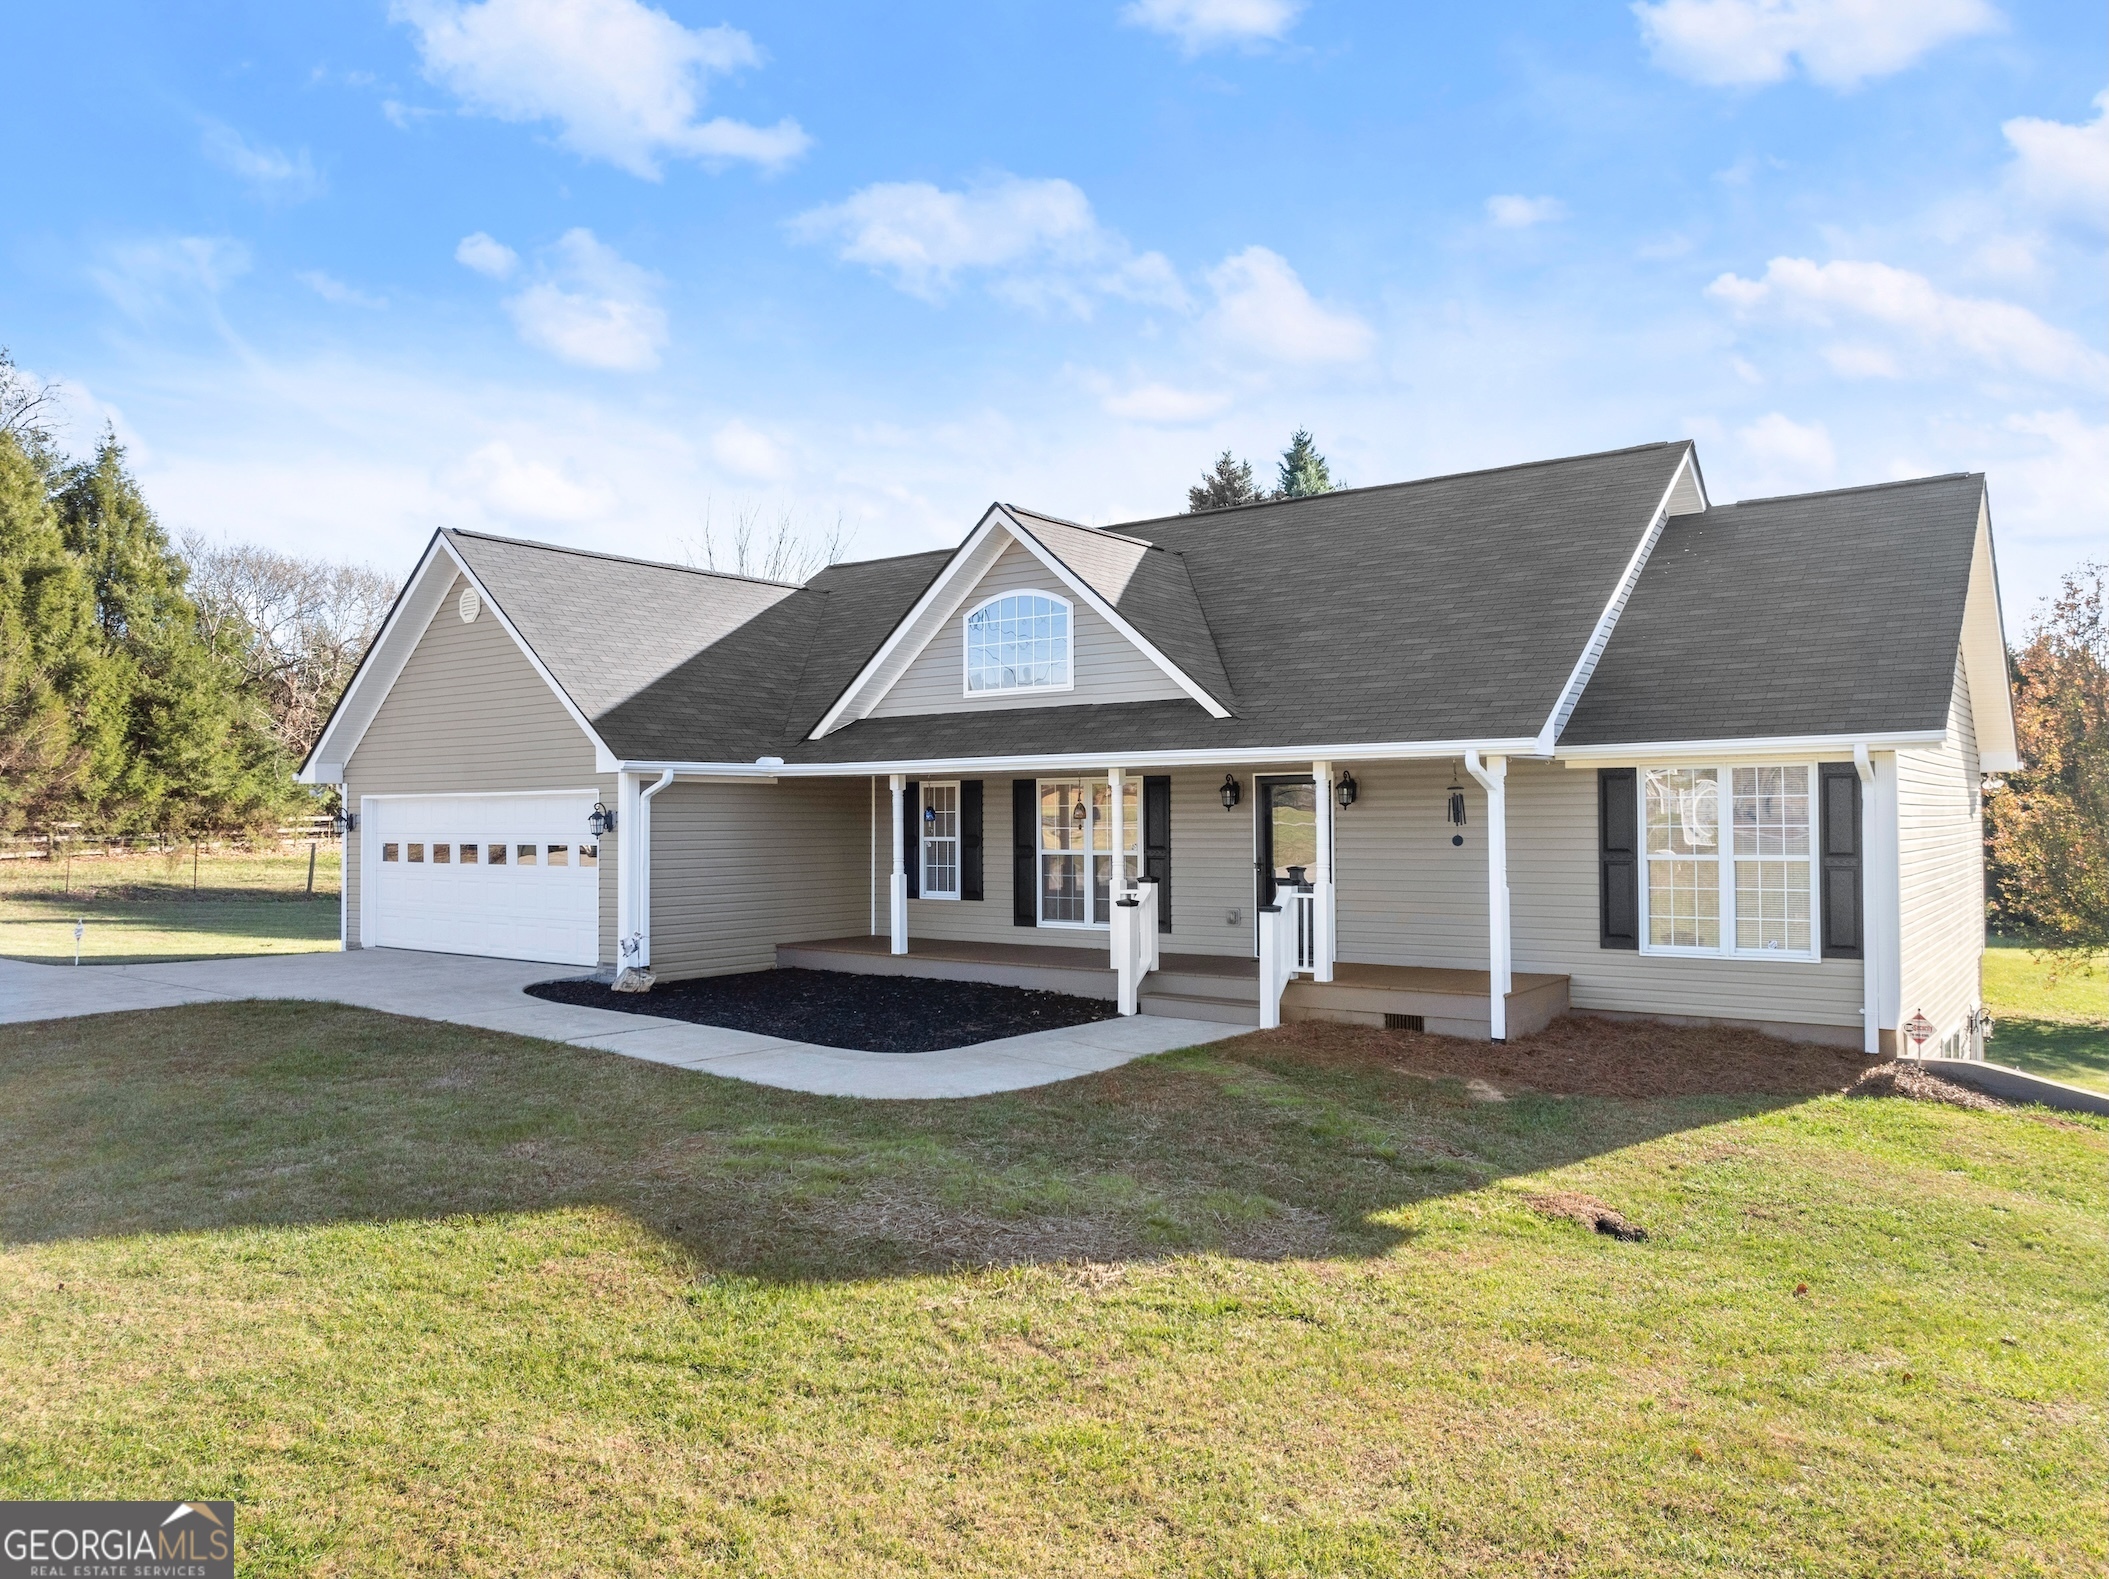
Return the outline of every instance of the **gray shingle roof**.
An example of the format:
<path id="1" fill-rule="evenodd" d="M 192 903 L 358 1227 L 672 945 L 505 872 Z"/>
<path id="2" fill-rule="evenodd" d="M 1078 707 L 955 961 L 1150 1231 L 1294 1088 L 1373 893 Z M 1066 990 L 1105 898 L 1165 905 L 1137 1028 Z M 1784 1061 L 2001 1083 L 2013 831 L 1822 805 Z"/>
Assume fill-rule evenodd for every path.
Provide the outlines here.
<path id="1" fill-rule="evenodd" d="M 1984 481 L 1981 474 L 1963 474 L 1816 494 L 1749 501 L 1670 521 L 1561 740 L 1570 745 L 1941 729 L 1947 720 Z"/>
<path id="2" fill-rule="evenodd" d="M 829 567 L 801 588 L 452 530 L 445 536 L 615 753 L 629 760 L 747 762 L 769 755 L 804 763 L 1517 738 L 1539 730 L 1688 445 L 1662 445 L 1136 523 L 1105 533 L 1007 506 L 1022 524 L 1234 714 L 1218 720 L 1187 700 L 1019 709 L 862 720 L 815 742 L 805 737 L 954 556 L 946 550 Z M 1669 522 L 1562 741 L 1595 744 L 1942 727 L 1949 698 L 1983 479 L 1973 475 L 1744 503 Z"/>

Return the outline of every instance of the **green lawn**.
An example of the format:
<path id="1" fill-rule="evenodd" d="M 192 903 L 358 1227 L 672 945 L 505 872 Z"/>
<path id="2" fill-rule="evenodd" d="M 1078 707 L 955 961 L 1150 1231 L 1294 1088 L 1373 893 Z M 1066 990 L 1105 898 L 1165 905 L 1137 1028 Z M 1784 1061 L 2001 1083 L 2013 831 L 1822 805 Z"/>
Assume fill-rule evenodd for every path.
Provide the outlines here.
<path id="1" fill-rule="evenodd" d="M 1369 1037 L 1375 1055 L 1324 1064 L 1259 1035 L 1047 1089 L 973 1101 L 887 1104 L 799 1096 L 547 1044 L 318 1004 L 215 1005 L 0 1030 L 0 1497 L 230 1496 L 239 1502 L 244 1573 L 722 1574 L 2098 1574 L 2108 1556 L 2102 1327 L 2109 1122 L 1816 1096 L 1472 1101 L 1463 1086 L 1401 1073 L 1416 1040 Z M 1586 1192 L 1648 1229 L 1626 1245 L 1532 1208 L 1549 1191 Z"/>
<path id="2" fill-rule="evenodd" d="M 338 946 L 338 857 L 328 845 L 318 851 L 313 895 L 307 894 L 308 854 L 304 844 L 295 851 L 201 853 L 194 868 L 189 849 L 167 856 L 144 854 L 112 858 L 0 861 L 0 956 L 49 962 L 73 960 L 75 920 L 86 921 L 79 954 L 84 963 L 122 963 L 331 950 Z"/>
<path id="3" fill-rule="evenodd" d="M 2019 940 L 1992 937 L 1984 961 L 1984 991 L 1997 1025 L 1986 1054 L 1989 1059 L 2073 1084 L 2109 1092 L 2109 957 L 2097 957 L 2090 972 L 2085 960 L 2068 950 L 2037 950 Z"/>

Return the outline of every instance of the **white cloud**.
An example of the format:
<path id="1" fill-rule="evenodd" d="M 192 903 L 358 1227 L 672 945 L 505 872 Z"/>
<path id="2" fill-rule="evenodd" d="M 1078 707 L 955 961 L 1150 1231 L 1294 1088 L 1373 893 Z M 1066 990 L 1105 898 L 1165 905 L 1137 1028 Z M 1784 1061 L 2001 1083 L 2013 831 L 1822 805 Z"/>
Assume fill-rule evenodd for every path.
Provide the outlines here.
<path id="1" fill-rule="evenodd" d="M 142 318 L 178 296 L 215 296 L 251 265 L 247 247 L 231 239 L 191 236 L 123 244 L 110 250 L 103 262 L 89 269 L 90 277 L 122 310 Z"/>
<path id="2" fill-rule="evenodd" d="M 1134 254 L 1124 238 L 1099 223 L 1085 194 L 1070 181 L 1002 176 L 963 190 L 950 191 L 922 182 L 876 183 L 840 202 L 797 215 L 789 229 L 796 240 L 834 242 L 840 259 L 866 265 L 908 293 L 932 302 L 941 299 L 967 271 L 991 274 L 996 292 L 1023 305 L 1040 306 L 1053 299 L 1085 313 L 1094 294 L 1169 305 L 1183 305 L 1186 295 L 1171 264 L 1159 253 Z"/>
<path id="3" fill-rule="evenodd" d="M 1838 260 L 1821 266 L 1808 259 L 1772 258 L 1762 279 L 1748 280 L 1729 272 L 1707 286 L 1707 294 L 1745 315 L 1773 310 L 1790 319 L 1828 326 L 1843 320 L 1878 325 L 1929 350 L 1953 350 L 1995 367 L 2055 381 L 2099 386 L 2109 380 L 2109 359 L 2022 306 L 1993 299 L 1962 297 L 1942 292 L 1922 275 L 1876 262 Z M 1846 367 L 1876 368 L 1866 351 L 1847 351 Z"/>
<path id="4" fill-rule="evenodd" d="M 1222 391 L 1186 390 L 1159 383 L 1145 383 L 1125 392 L 1106 395 L 1100 404 L 1108 414 L 1124 419 L 1162 425 L 1182 425 L 1206 420 L 1225 410 L 1231 402 L 1231 394 Z"/>
<path id="5" fill-rule="evenodd" d="M 1831 439 L 1821 423 L 1800 424 L 1775 411 L 1736 431 L 1750 487 L 1744 497 L 1815 489 L 1831 482 L 1836 470 L 1836 457 Z"/>
<path id="6" fill-rule="evenodd" d="M 1866 79 L 1903 70 L 1940 44 L 2000 27 L 2003 18 L 1987 0 L 1657 0 L 1632 6 L 1655 64 L 1678 75 L 1709 85 L 1752 86 L 1785 80 L 1797 62 L 1810 79 L 1832 88 L 1849 89 Z"/>
<path id="7" fill-rule="evenodd" d="M 518 255 L 514 250 L 485 233 L 480 231 L 464 237 L 455 250 L 456 261 L 476 272 L 501 281 L 510 276 L 518 265 Z"/>
<path id="8" fill-rule="evenodd" d="M 1485 209 L 1491 224 L 1506 228 L 1527 228 L 1565 218 L 1568 211 L 1564 203 L 1552 197 L 1530 197 L 1519 195 L 1495 195 L 1486 200 Z"/>
<path id="9" fill-rule="evenodd" d="M 2051 553 L 2099 555 L 2105 521 L 2109 521 L 2109 424 L 2092 424 L 2070 409 L 2010 414 L 2002 423 L 2006 432 L 2024 440 L 2024 452 L 1994 470 L 1996 516 L 2010 525 L 2025 525 L 2046 541 Z"/>
<path id="10" fill-rule="evenodd" d="M 2024 116 L 2003 122 L 2002 130 L 2016 156 L 2008 175 L 2014 186 L 2028 199 L 2045 210 L 2071 215 L 2098 227 L 2109 226 L 2109 90 L 2095 97 L 2095 119 L 2081 126 Z"/>
<path id="11" fill-rule="evenodd" d="M 1359 361 L 1373 348 L 1374 332 L 1366 322 L 1350 313 L 1329 309 L 1314 300 L 1287 261 L 1267 248 L 1255 245 L 1227 258 L 1207 276 L 1218 298 L 1208 324 L 1212 337 L 1229 346 L 1281 362 L 1317 364 Z"/>
<path id="12" fill-rule="evenodd" d="M 658 302 L 659 276 L 629 262 L 582 227 L 567 231 L 550 251 L 540 279 L 504 302 L 523 341 L 577 365 L 619 371 L 644 371 L 656 367 L 668 336 L 666 315 Z"/>
<path id="13" fill-rule="evenodd" d="M 427 77 L 454 92 L 473 111 L 516 122 L 555 121 L 561 143 L 584 158 L 604 160 L 643 178 L 658 179 L 664 157 L 690 158 L 712 165 L 741 159 L 772 170 L 802 155 L 812 141 L 792 119 L 764 128 L 722 117 L 698 121 L 709 76 L 760 65 L 762 54 L 748 35 L 729 26 L 691 29 L 636 0 L 396 0 L 391 14 L 415 28 Z"/>
<path id="14" fill-rule="evenodd" d="M 1840 376 L 1854 379 L 1903 377 L 1903 372 L 1892 352 L 1883 347 L 1862 342 L 1839 342 L 1824 347 L 1822 352 L 1825 362 Z"/>
<path id="15" fill-rule="evenodd" d="M 386 301 L 362 291 L 322 271 L 314 270 L 299 273 L 296 277 L 324 300 L 336 305 L 350 306 L 378 310 L 386 307 Z"/>
<path id="16" fill-rule="evenodd" d="M 201 144 L 208 159 L 246 182 L 262 196 L 285 201 L 299 201 L 319 195 L 325 188 L 305 149 L 290 155 L 272 146 L 249 143 L 236 129 L 215 121 L 206 121 Z"/>
<path id="17" fill-rule="evenodd" d="M 773 482 L 783 480 L 790 472 L 789 462 L 780 445 L 767 435 L 738 419 L 733 419 L 719 428 L 710 441 L 711 453 L 720 466 L 740 477 L 756 481 Z"/>
<path id="18" fill-rule="evenodd" d="M 556 467 L 537 460 L 524 460 L 507 441 L 494 441 L 480 446 L 445 477 L 451 487 L 470 493 L 481 506 L 500 518 L 515 518 L 547 523 L 572 523 L 595 520 L 609 513 L 615 500 L 605 487 L 577 483 Z"/>
<path id="19" fill-rule="evenodd" d="M 1175 37 L 1188 55 L 1223 45 L 1250 45 L 1281 39 L 1304 8 L 1305 0 L 1134 0 L 1121 11 L 1122 22 Z"/>

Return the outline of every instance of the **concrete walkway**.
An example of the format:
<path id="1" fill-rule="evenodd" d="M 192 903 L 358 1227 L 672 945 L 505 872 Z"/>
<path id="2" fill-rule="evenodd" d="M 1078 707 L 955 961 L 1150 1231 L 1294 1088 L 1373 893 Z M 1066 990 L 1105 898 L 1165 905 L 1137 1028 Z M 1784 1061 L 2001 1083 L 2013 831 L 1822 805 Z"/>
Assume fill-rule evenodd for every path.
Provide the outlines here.
<path id="1" fill-rule="evenodd" d="M 239 999 L 320 1000 L 568 1043 L 789 1090 L 877 1099 L 969 1097 L 1038 1086 L 1114 1068 L 1138 1057 L 1242 1034 L 1244 1027 L 1165 1017 L 1139 1016 L 1023 1035 L 950 1050 L 910 1054 L 845 1050 L 680 1021 L 556 1003 L 524 995 L 527 984 L 579 973 L 572 967 L 374 948 L 355 952 L 252 957 L 157 965 L 56 967 L 0 959 L 0 1024 Z"/>

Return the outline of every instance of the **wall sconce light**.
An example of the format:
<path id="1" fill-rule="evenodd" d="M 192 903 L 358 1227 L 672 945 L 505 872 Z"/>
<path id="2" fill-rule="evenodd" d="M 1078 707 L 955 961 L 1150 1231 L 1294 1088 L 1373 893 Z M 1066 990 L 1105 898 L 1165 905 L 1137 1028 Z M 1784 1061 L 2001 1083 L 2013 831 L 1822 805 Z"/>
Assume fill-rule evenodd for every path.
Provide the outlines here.
<path id="1" fill-rule="evenodd" d="M 358 824 L 357 815 L 341 808 L 333 818 L 335 830 L 340 837 L 348 832 L 356 831 Z"/>
<path id="2" fill-rule="evenodd" d="M 1219 790 L 1219 797 L 1223 806 L 1226 811 L 1234 810 L 1241 800 L 1241 787 L 1234 774 L 1226 773 L 1225 779 Z"/>
<path id="3" fill-rule="evenodd" d="M 596 801 L 588 819 L 589 830 L 596 838 L 614 830 L 616 825 L 615 815 L 603 803 Z"/>
<path id="4" fill-rule="evenodd" d="M 1351 772 L 1343 772 L 1335 787 L 1336 800 L 1340 808 L 1344 810 L 1352 806 L 1358 798 L 1359 787 Z"/>

